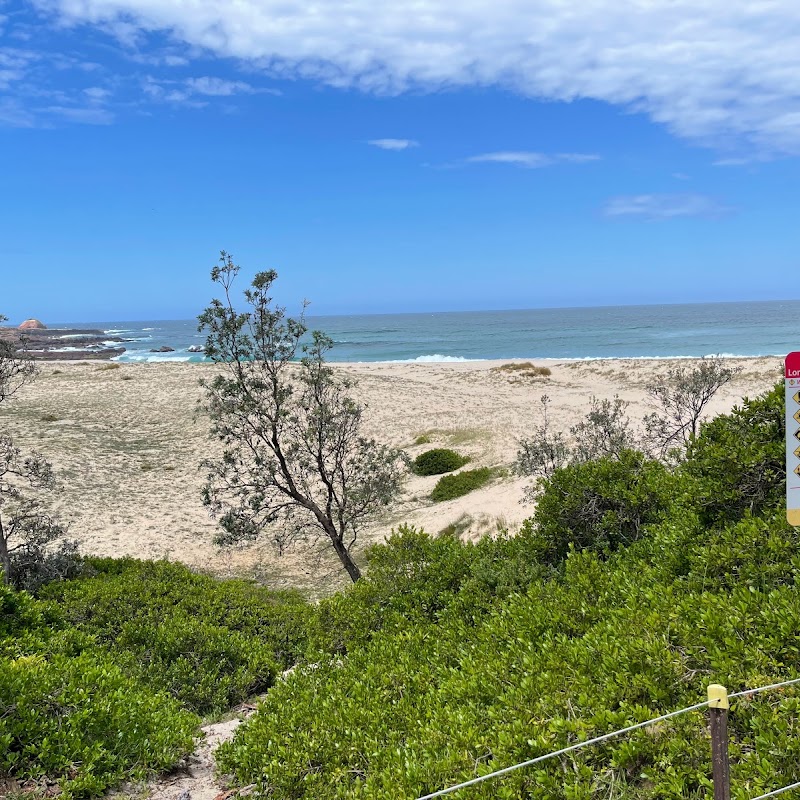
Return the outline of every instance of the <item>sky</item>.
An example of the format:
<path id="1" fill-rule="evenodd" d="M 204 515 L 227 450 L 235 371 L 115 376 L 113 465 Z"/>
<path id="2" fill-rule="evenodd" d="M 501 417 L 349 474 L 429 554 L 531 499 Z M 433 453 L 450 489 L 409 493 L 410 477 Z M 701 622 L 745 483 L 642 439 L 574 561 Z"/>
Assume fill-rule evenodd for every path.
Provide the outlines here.
<path id="1" fill-rule="evenodd" d="M 307 297 L 313 315 L 800 298 L 799 200 L 800 172 L 800 4 L 793 0 L 400 0 L 307 0 L 0 0 L 0 311 L 16 322 L 31 316 L 53 321 L 184 319 L 197 315 L 215 293 L 208 276 L 222 248 L 242 267 L 241 283 L 261 269 L 277 269 L 276 298 L 291 308 Z"/>

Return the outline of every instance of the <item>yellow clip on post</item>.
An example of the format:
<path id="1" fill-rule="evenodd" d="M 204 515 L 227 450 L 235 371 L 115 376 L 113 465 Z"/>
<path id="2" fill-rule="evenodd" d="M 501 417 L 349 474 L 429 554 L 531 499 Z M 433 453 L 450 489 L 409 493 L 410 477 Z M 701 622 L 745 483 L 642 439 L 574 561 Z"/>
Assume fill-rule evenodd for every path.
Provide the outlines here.
<path id="1" fill-rule="evenodd" d="M 710 684 L 707 689 L 708 693 L 709 708 L 729 710 L 729 702 L 727 688 L 718 684 Z"/>

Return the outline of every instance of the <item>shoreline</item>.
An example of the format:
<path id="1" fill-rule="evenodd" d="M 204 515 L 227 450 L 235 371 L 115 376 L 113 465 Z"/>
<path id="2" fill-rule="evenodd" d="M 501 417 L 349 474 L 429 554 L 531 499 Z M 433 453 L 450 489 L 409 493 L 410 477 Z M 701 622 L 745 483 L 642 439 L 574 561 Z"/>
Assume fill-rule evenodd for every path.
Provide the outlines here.
<path id="1" fill-rule="evenodd" d="M 219 452 L 219 444 L 210 437 L 208 420 L 196 408 L 202 393 L 197 380 L 219 368 L 211 363 L 166 362 L 133 363 L 41 360 L 41 376 L 0 409 L 0 424 L 25 450 L 38 449 L 53 462 L 60 488 L 53 498 L 53 508 L 69 525 L 69 537 L 78 539 L 85 553 L 174 559 L 217 574 L 256 574 L 274 587 L 291 586 L 324 593 L 342 585 L 340 571 L 327 552 L 311 546 L 278 557 L 266 541 L 247 548 L 219 552 L 212 541 L 216 526 L 201 504 L 202 460 Z M 514 532 L 533 509 L 520 503 L 528 480 L 511 474 L 518 442 L 537 421 L 540 395 L 550 396 L 552 420 L 565 432 L 585 415 L 590 397 L 611 398 L 615 395 L 630 403 L 629 414 L 636 423 L 648 411 L 647 386 L 673 359 L 535 360 L 552 371 L 549 377 L 532 377 L 496 369 L 506 363 L 523 363 L 529 359 L 495 359 L 476 361 L 426 362 L 330 362 L 357 380 L 356 396 L 366 405 L 364 433 L 416 456 L 428 447 L 451 447 L 470 458 L 468 469 L 486 466 L 506 472 L 486 487 L 452 501 L 433 503 L 428 496 L 438 477 L 408 476 L 404 494 L 386 516 L 367 526 L 356 549 L 356 557 L 363 560 L 363 546 L 382 539 L 404 521 L 433 533 L 454 525 L 465 539 L 473 539 L 505 529 Z M 780 359 L 773 357 L 732 359 L 744 370 L 712 401 L 711 414 L 727 411 L 745 395 L 754 396 L 773 386 L 782 373 Z M 422 436 L 428 443 L 414 444 Z"/>

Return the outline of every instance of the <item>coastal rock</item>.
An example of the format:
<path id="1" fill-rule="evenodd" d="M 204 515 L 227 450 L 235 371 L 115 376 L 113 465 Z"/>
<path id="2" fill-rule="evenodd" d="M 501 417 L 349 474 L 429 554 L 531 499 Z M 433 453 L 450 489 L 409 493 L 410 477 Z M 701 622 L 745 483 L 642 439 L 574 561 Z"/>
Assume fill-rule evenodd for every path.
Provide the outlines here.
<path id="1" fill-rule="evenodd" d="M 192 353 L 205 353 L 205 348 L 201 345 L 192 345 L 187 348 L 187 352 Z"/>
<path id="2" fill-rule="evenodd" d="M 59 360 L 110 359 L 125 353 L 125 347 L 115 344 L 123 341 L 120 337 L 110 336 L 101 329 L 70 329 L 64 328 L 48 329 L 43 326 L 18 328 L 0 327 L 0 341 L 6 341 L 24 349 L 34 359 Z M 36 320 L 28 320 L 22 325 L 35 324 L 42 324 Z"/>
<path id="3" fill-rule="evenodd" d="M 21 323 L 18 328 L 20 330 L 46 330 L 47 328 L 42 322 L 37 319 L 31 318 Z"/>
<path id="4" fill-rule="evenodd" d="M 174 348 L 165 345 L 158 348 L 153 348 L 148 352 L 155 353 L 163 353 L 174 352 Z"/>

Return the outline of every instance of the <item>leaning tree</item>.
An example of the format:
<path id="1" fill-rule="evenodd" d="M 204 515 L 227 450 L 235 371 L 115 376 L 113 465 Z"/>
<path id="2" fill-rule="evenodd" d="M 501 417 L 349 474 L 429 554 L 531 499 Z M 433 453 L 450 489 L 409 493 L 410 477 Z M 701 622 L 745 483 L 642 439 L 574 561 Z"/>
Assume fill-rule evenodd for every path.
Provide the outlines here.
<path id="1" fill-rule="evenodd" d="M 4 582 L 27 588 L 33 588 L 46 579 L 62 576 L 73 569 L 77 548 L 75 543 L 62 541 L 55 553 L 49 545 L 64 536 L 64 529 L 43 506 L 40 500 L 38 490 L 54 488 L 55 481 L 51 464 L 39 453 L 24 454 L 7 432 L 0 430 L 0 565 Z M 8 400 L 24 385 L 34 379 L 37 373 L 36 366 L 24 348 L 24 342 L 15 335 L 0 337 L 0 404 Z M 5 321 L 5 317 L 0 314 L 0 322 Z"/>
<path id="2" fill-rule="evenodd" d="M 257 273 L 244 295 L 246 310 L 237 311 L 230 290 L 240 269 L 224 250 L 210 277 L 223 288 L 224 300 L 215 299 L 199 317 L 199 330 L 207 332 L 206 355 L 223 368 L 213 379 L 200 381 L 205 389 L 204 405 L 212 421 L 212 429 L 223 445 L 222 457 L 204 462 L 209 472 L 202 499 L 221 524 L 217 542 L 223 545 L 252 541 L 268 532 L 280 550 L 299 540 L 325 539 L 353 581 L 359 580 L 360 572 L 351 551 L 364 524 L 387 507 L 400 491 L 406 461 L 402 453 L 363 434 L 364 405 L 353 395 L 354 381 L 324 361 L 333 341 L 319 330 L 308 334 L 303 311 L 297 319 L 286 316 L 286 309 L 275 304 L 269 293 L 278 274 L 273 270 Z"/>

